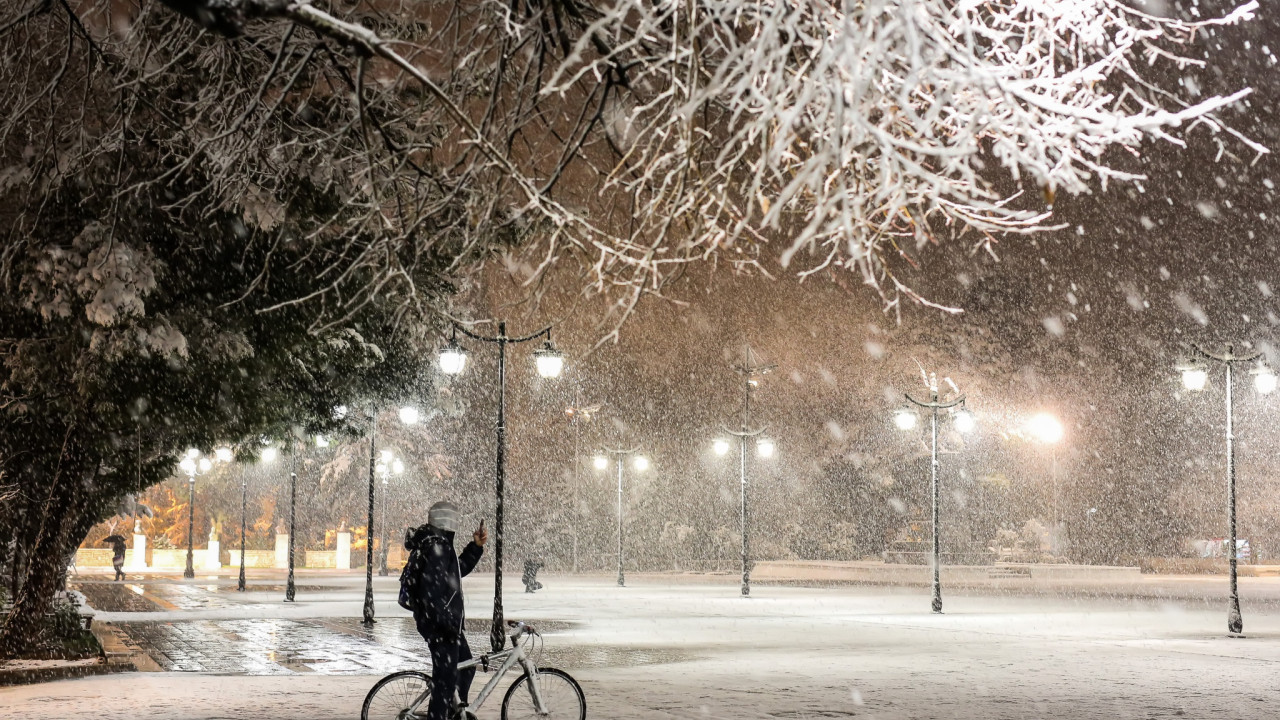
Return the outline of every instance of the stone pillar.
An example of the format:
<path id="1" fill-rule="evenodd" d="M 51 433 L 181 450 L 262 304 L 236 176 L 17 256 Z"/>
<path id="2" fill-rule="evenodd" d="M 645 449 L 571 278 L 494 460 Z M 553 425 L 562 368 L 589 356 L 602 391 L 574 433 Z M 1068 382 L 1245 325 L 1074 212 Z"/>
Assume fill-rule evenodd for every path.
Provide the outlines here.
<path id="1" fill-rule="evenodd" d="M 290 536 L 286 533 L 277 532 L 275 535 L 275 550 L 274 567 L 280 569 L 286 569 L 288 566 L 288 560 L 289 542 Z"/>
<path id="2" fill-rule="evenodd" d="M 208 547 L 206 551 L 204 568 L 209 569 L 220 569 L 222 566 L 220 560 L 220 544 L 216 535 L 216 530 L 211 530 L 208 542 Z"/>
<path id="3" fill-rule="evenodd" d="M 351 532 L 344 529 L 339 531 L 337 535 L 335 567 L 341 570 L 351 570 Z"/>
<path id="4" fill-rule="evenodd" d="M 147 539 L 144 534 L 134 533 L 133 538 L 133 544 L 131 561 L 128 565 L 128 569 L 135 570 L 142 570 L 147 569 L 146 555 L 147 545 Z"/>

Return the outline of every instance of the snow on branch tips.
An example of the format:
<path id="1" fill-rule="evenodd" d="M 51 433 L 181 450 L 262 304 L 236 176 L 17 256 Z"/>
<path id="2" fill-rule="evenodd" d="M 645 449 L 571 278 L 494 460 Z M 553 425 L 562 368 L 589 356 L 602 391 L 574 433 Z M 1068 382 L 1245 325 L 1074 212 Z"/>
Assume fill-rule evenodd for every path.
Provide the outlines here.
<path id="1" fill-rule="evenodd" d="M 0 13 L 0 41 L 17 61 L 0 74 L 17 110 L 0 123 L 0 134 L 41 149 L 26 174 L 52 187 L 91 167 L 115 193 L 104 204 L 185 181 L 204 189 L 174 201 L 173 211 L 239 214 L 245 229 L 332 259 L 330 283 L 287 303 L 323 305 L 324 323 L 340 323 L 377 294 L 402 298 L 408 311 L 435 313 L 415 273 L 429 256 L 455 281 L 498 256 L 537 293 L 551 269 L 568 261 L 585 266 L 584 289 L 612 295 L 624 317 L 645 294 L 658 294 L 679 265 L 719 258 L 740 269 L 782 263 L 801 275 L 851 270 L 894 303 L 901 297 L 926 302 L 897 270 L 924 245 L 972 233 L 974 248 L 987 247 L 997 234 L 1051 228 L 1054 196 L 1142 177 L 1140 164 L 1117 164 L 1152 139 L 1181 144 L 1192 127 L 1227 136 L 1258 155 L 1268 150 L 1232 129 L 1221 114 L 1251 91 L 1192 100 L 1180 94 L 1177 73 L 1204 65 L 1194 44 L 1201 28 L 1250 21 L 1259 5 L 1249 1 L 1221 18 L 1192 21 L 1148 15 L 1117 0 L 570 0 L 505 3 L 470 0 L 315 5 L 297 0 L 161 0 L 127 12 L 109 0 L 50 5 L 30 0 Z M 103 132 L 64 143 L 61 126 L 39 115 L 51 106 L 70 118 L 89 113 Z M 92 66 L 96 92 L 81 94 L 61 78 L 65 57 L 103 59 Z M 119 164 L 119 147 L 141 147 L 155 157 L 142 164 Z M 136 144 L 133 129 L 146 127 L 149 144 Z M 65 15 L 85 31 L 68 36 Z"/>
<path id="2" fill-rule="evenodd" d="M 1233 131 L 1215 114 L 1250 93 L 1248 89 L 1191 104 L 1171 93 L 1153 74 L 1162 60 L 1176 68 L 1201 62 L 1180 54 L 1200 27 L 1250 20 L 1258 5 L 1249 2 L 1222 19 L 1194 22 L 1152 17 L 1114 0 L 977 0 L 755 1 L 724 0 L 689 3 L 618 0 L 606 6 L 553 78 L 546 92 L 565 92 L 582 79 L 624 72 L 637 97 L 626 120 L 632 141 L 609 181 L 643 199 L 642 234 L 659 237 L 670 231 L 669 217 L 689 217 L 673 244 L 722 248 L 744 239 L 759 243 L 780 235 L 789 239 L 780 259 L 789 264 L 802 255 L 818 259 L 811 268 L 841 265 L 856 268 L 878 286 L 888 272 L 887 255 L 903 239 L 929 243 L 941 229 L 975 229 L 984 234 L 1045 228 L 1056 192 L 1081 193 L 1092 181 L 1131 180 L 1142 176 L 1109 164 L 1103 154 L 1111 146 L 1137 147 L 1146 136 L 1175 140 L 1167 133 L 1194 120 L 1214 131 L 1228 132 L 1258 154 L 1268 150 Z M 1015 190 L 999 189 L 997 166 L 1018 182 Z"/>

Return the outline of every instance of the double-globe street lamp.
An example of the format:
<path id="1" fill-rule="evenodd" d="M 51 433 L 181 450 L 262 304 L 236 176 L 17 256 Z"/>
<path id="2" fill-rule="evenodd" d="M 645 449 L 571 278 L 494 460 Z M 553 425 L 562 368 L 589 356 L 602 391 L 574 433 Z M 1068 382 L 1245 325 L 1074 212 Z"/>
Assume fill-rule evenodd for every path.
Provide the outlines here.
<path id="1" fill-rule="evenodd" d="M 1223 353 L 1210 353 L 1194 343 L 1192 349 L 1197 359 L 1180 366 L 1184 388 L 1193 391 L 1203 390 L 1207 384 L 1208 372 L 1199 360 L 1215 362 L 1225 367 L 1227 479 L 1229 585 L 1228 633 L 1236 637 L 1244 631 L 1239 602 L 1237 578 L 1237 563 L 1238 559 L 1233 420 L 1233 378 L 1235 365 L 1252 362 L 1260 357 L 1260 352 L 1236 354 L 1234 345 L 1227 344 Z M 1260 360 L 1253 370 L 1255 389 L 1261 394 L 1269 394 L 1277 388 L 1277 376 Z"/>
<path id="2" fill-rule="evenodd" d="M 389 552 L 387 528 L 388 478 L 393 474 L 398 476 L 404 472 L 404 464 L 400 459 L 396 458 L 393 451 L 384 449 L 381 453 L 379 462 L 375 469 L 381 478 L 382 488 L 382 512 L 380 542 L 380 559 L 379 576 L 385 576 L 389 575 L 388 564 L 388 556 Z M 402 421 L 407 411 L 417 412 L 411 408 L 403 408 L 402 413 Z"/>
<path id="3" fill-rule="evenodd" d="M 237 590 L 241 592 L 246 591 L 246 566 L 245 562 L 246 552 L 247 518 L 247 475 L 241 471 L 242 496 L 240 552 L 240 564 Z M 272 463 L 278 457 L 278 451 L 273 447 L 265 447 L 260 454 L 260 460 L 265 463 Z"/>
<path id="4" fill-rule="evenodd" d="M 188 544 L 184 574 L 184 578 L 190 579 L 195 577 L 193 557 L 194 553 L 194 488 L 196 475 L 207 473 L 212 469 L 214 460 L 221 462 L 229 462 L 233 456 L 230 450 L 226 448 L 220 448 L 215 451 L 214 458 L 202 457 L 200 451 L 195 448 L 189 448 L 179 466 L 188 475 L 189 495 L 189 507 Z"/>
<path id="5" fill-rule="evenodd" d="M 577 492 L 582 488 L 581 477 L 581 443 L 582 425 L 592 421 L 601 408 L 602 404 L 584 405 L 581 396 L 580 388 L 576 394 L 575 404 L 566 406 L 565 411 L 566 416 L 574 429 L 574 472 L 573 476 L 574 488 L 569 494 L 573 499 L 574 507 L 575 526 L 572 534 L 573 544 L 573 552 L 572 565 L 573 573 L 577 574 L 579 570 L 579 536 L 582 524 L 581 506 L 577 498 Z"/>
<path id="6" fill-rule="evenodd" d="M 754 440 L 758 457 L 766 459 L 772 457 L 776 446 L 772 440 L 761 437 L 767 428 L 750 429 L 751 394 L 759 385 L 759 378 L 775 370 L 777 365 L 738 365 L 733 369 L 742 376 L 744 397 L 742 423 L 739 430 L 724 429 L 725 433 L 738 438 L 740 447 L 740 522 L 742 575 L 740 592 L 742 597 L 750 597 L 750 571 L 751 567 L 749 537 L 749 503 L 747 463 L 749 454 L 747 447 L 748 439 Z M 712 444 L 716 455 L 725 456 L 730 448 L 730 441 L 721 437 Z M 750 348 L 746 354 L 751 357 Z"/>
<path id="7" fill-rule="evenodd" d="M 378 473 L 378 460 L 380 456 L 376 449 L 377 445 L 377 408 L 369 411 L 370 424 L 369 447 L 369 473 L 366 536 L 366 584 L 362 615 L 362 623 L 367 626 L 374 624 L 373 573 L 374 558 L 373 551 L 375 500 L 375 478 Z M 411 405 L 399 408 L 398 416 L 401 423 L 407 425 L 416 424 L 420 418 L 419 411 Z M 345 408 L 340 408 L 334 413 L 345 415 Z"/>
<path id="8" fill-rule="evenodd" d="M 932 568 L 932 609 L 934 613 L 942 613 L 943 606 L 940 583 L 940 521 L 939 450 L 938 443 L 940 411 L 958 408 L 952 418 L 955 428 L 964 433 L 974 429 L 976 423 L 972 415 L 965 408 L 965 395 L 959 395 L 951 399 L 943 399 L 939 393 L 936 376 L 931 374 L 929 378 L 929 396 L 927 400 L 918 400 L 909 393 L 904 393 L 905 399 L 913 405 L 926 409 L 930 415 L 931 445 L 931 516 L 932 538 L 931 560 Z M 905 431 L 914 429 L 917 421 L 915 412 L 903 408 L 895 417 L 896 426 Z"/>
<path id="9" fill-rule="evenodd" d="M 638 472 L 645 472 L 649 467 L 649 461 L 645 456 L 637 454 L 639 447 L 628 449 L 606 449 L 602 452 L 612 456 L 617 472 L 617 583 L 620 587 L 625 586 L 624 566 L 623 513 L 623 468 L 626 457 L 631 457 L 634 470 Z M 610 462 L 608 457 L 603 454 L 596 456 L 594 463 L 597 470 L 607 470 Z"/>
<path id="10" fill-rule="evenodd" d="M 534 352 L 537 373 L 545 379 L 560 376 L 564 363 L 563 354 L 556 350 L 550 339 L 551 326 L 546 327 L 532 334 L 520 337 L 508 337 L 505 322 L 499 322 L 497 336 L 486 336 L 474 333 L 457 323 L 453 323 L 453 334 L 450 342 L 439 355 L 439 367 L 444 374 L 459 375 L 465 368 L 468 354 L 457 342 L 458 331 L 476 341 L 496 344 L 498 348 L 498 414 L 496 428 L 497 443 L 495 489 L 495 583 L 493 619 L 490 636 L 493 652 L 501 650 L 505 643 L 505 634 L 502 599 L 503 525 L 505 471 L 505 383 L 506 349 L 508 345 L 519 344 L 546 337 L 544 345 Z"/>

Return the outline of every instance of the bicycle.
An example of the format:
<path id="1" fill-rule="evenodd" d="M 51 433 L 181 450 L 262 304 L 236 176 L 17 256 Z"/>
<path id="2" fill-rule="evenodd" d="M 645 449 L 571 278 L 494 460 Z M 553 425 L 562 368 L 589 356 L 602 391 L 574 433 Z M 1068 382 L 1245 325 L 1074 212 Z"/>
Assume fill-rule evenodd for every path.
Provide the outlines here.
<path id="1" fill-rule="evenodd" d="M 471 713 L 482 705 L 509 671 L 518 664 L 524 673 L 509 686 L 502 701 L 501 720 L 516 720 L 520 718 L 548 718 L 554 720 L 586 720 L 586 702 L 581 686 L 567 673 L 559 669 L 537 666 L 536 659 L 540 657 L 542 637 L 535 628 L 522 622 L 507 621 L 512 648 L 463 661 L 458 664 L 459 671 L 476 667 L 487 673 L 493 664 L 497 665 L 493 675 L 476 696 L 475 702 L 456 712 L 455 718 L 475 717 Z M 422 671 L 401 671 L 382 678 L 366 696 L 362 709 L 361 720 L 414 720 L 426 717 L 427 707 L 431 694 L 431 676 Z M 456 709 L 460 700 L 455 690 L 454 703 Z"/>

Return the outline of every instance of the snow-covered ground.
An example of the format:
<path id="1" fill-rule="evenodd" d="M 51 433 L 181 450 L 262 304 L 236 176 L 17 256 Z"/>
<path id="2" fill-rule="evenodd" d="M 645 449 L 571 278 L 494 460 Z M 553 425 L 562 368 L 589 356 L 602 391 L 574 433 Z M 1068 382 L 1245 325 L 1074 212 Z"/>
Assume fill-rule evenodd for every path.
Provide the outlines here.
<path id="1" fill-rule="evenodd" d="M 1092 598 L 1029 598 L 949 594 L 946 615 L 931 615 L 927 593 L 914 589 L 844 587 L 824 589 L 757 586 L 750 600 L 738 597 L 736 584 L 633 578 L 620 590 L 607 578 L 573 579 L 551 577 L 536 596 L 512 591 L 504 598 L 509 617 L 576 621 L 576 626 L 548 637 L 548 644 L 580 647 L 585 654 L 614 648 L 649 652 L 646 663 L 568 668 L 587 690 L 589 717 L 604 718 L 1163 718 L 1274 718 L 1280 703 L 1280 612 L 1273 603 L 1244 604 L 1247 639 L 1225 637 L 1225 603 L 1127 601 Z M 319 720 L 357 718 L 361 700 L 376 677 L 303 674 L 265 677 L 138 672 L 0 690 L 0 717 L 36 720 L 288 718 Z M 285 610 L 293 617 L 358 615 L 360 585 L 354 578 Z M 278 601 L 249 594 L 238 607 L 165 613 L 167 620 L 222 615 L 239 618 L 282 612 Z M 487 617 L 486 589 L 491 578 L 467 579 L 470 617 Z M 400 614 L 391 601 L 391 579 L 379 580 L 379 615 Z M 480 718 L 498 718 L 499 696 L 480 709 Z"/>

